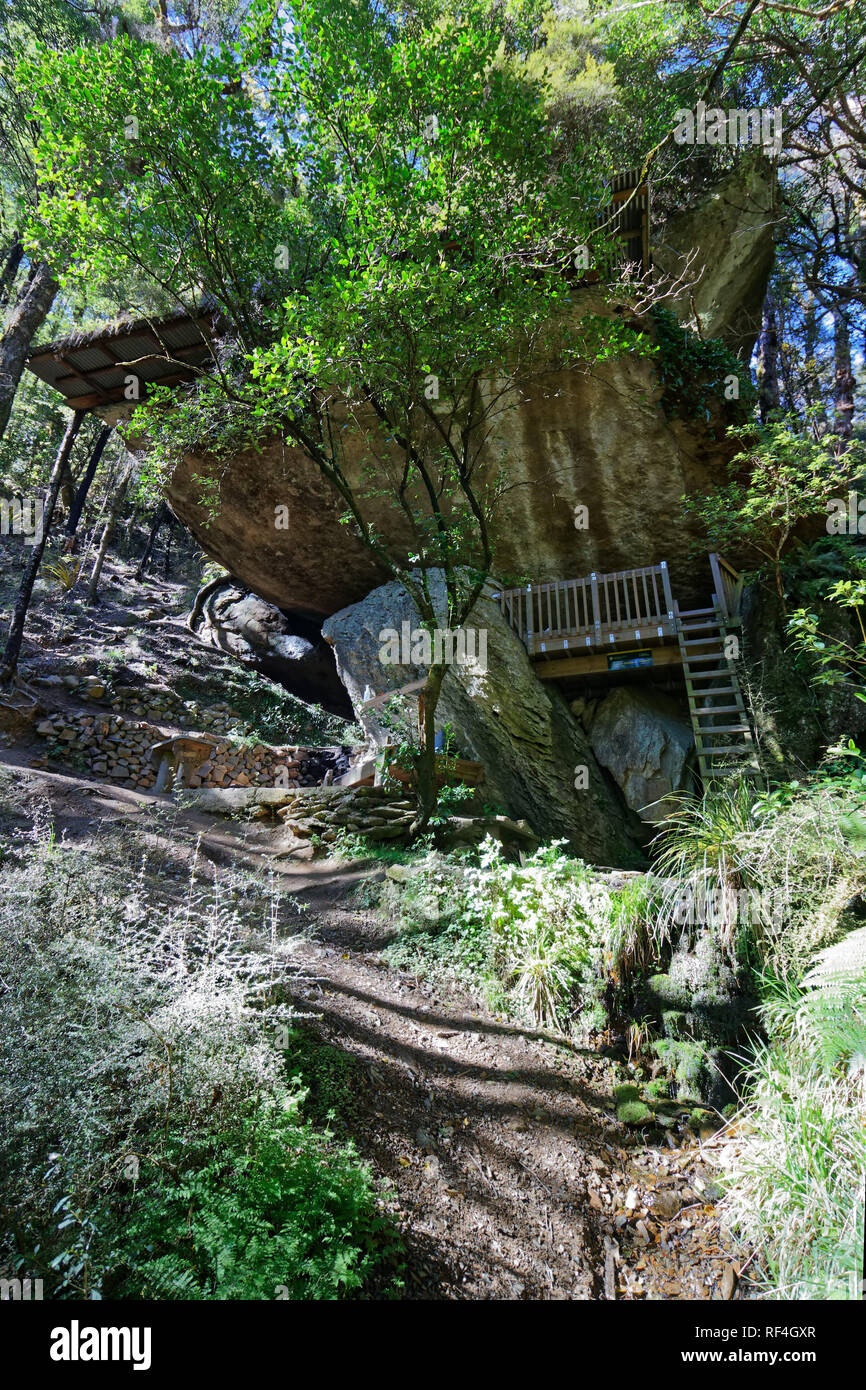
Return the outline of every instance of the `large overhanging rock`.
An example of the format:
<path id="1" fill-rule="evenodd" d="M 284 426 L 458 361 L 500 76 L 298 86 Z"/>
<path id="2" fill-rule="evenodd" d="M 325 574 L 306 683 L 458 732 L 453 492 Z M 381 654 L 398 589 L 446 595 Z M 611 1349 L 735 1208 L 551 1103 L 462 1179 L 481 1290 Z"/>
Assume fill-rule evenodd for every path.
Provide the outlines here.
<path id="1" fill-rule="evenodd" d="M 774 257 L 774 229 L 779 216 L 775 174 L 771 161 L 761 157 L 739 167 L 709 192 L 697 207 L 669 220 L 653 247 L 655 267 L 674 281 L 683 276 L 689 286 L 673 303 L 681 320 L 705 338 L 720 338 L 748 363 L 760 328 L 762 306 Z"/>
<path id="2" fill-rule="evenodd" d="M 589 725 L 589 740 L 596 758 L 611 774 L 621 789 L 628 806 L 648 822 L 662 821 L 669 810 L 660 799 L 689 786 L 694 749 L 694 737 L 687 718 L 673 699 L 662 692 L 644 687 L 621 686 L 614 689 L 595 707 Z"/>
<path id="3" fill-rule="evenodd" d="M 449 667 L 437 709 L 437 728 L 452 725 L 459 755 L 484 763 L 486 779 L 479 790 L 483 799 L 526 821 L 541 838 L 566 837 L 579 854 L 593 862 L 621 866 L 633 865 L 638 857 L 634 833 L 637 828 L 599 767 L 583 731 L 560 696 L 537 679 L 523 645 L 503 619 L 496 601 L 483 595 L 467 625 L 476 634 L 466 647 L 475 649 L 476 659 Z M 324 637 L 334 645 L 338 669 L 370 741 L 380 746 L 394 739 L 393 713 L 361 708 L 365 700 L 424 678 L 426 669 L 411 662 L 387 664 L 382 661 L 388 630 L 418 632 L 420 623 L 412 602 L 400 583 L 391 582 L 374 590 L 364 600 L 333 615 L 323 626 Z M 400 698 L 402 720 L 417 724 L 416 695 Z M 434 578 L 432 586 L 444 627 L 444 586 Z M 486 663 L 476 658 L 485 645 Z"/>
<path id="4" fill-rule="evenodd" d="M 681 514 L 681 496 L 722 482 L 734 447 L 723 441 L 723 421 L 668 419 L 660 405 L 661 387 L 654 359 L 627 352 L 595 366 L 549 372 L 499 404 L 501 411 L 481 457 L 480 469 L 492 481 L 503 471 L 509 484 L 504 504 L 493 523 L 496 573 L 543 581 L 650 565 L 666 558 L 680 602 L 706 601 L 704 561 L 695 558 L 699 532 Z M 206 551 L 247 587 L 282 609 L 322 618 L 359 599 L 388 577 L 348 526 L 340 523 L 346 506 L 302 450 L 277 440 L 227 460 L 189 454 L 174 472 L 167 493 L 172 506 Z M 773 178 L 760 160 L 729 176 L 697 209 L 673 220 L 657 237 L 653 256 L 663 274 L 698 282 L 675 303 L 676 310 L 707 338 L 719 335 L 748 360 L 773 255 Z M 371 525 L 390 545 L 409 554 L 416 546 L 399 509 L 384 496 L 364 504 Z M 363 434 L 351 420 L 340 418 L 339 403 L 334 412 L 347 474 L 357 482 L 362 475 Z M 603 312 L 652 333 L 650 318 L 636 319 L 628 305 L 605 304 L 597 289 L 576 291 L 574 313 Z M 202 477 L 218 484 L 220 509 L 215 517 L 202 500 Z M 585 528 L 576 530 L 579 507 L 588 508 Z"/>
<path id="5" fill-rule="evenodd" d="M 337 673 L 331 648 L 323 641 L 316 625 L 302 618 L 290 618 L 274 606 L 226 578 L 206 586 L 197 597 L 190 614 L 189 625 L 202 642 L 234 657 L 259 671 L 305 701 L 319 704 L 331 713 L 351 718 L 351 705 Z"/>
<path id="6" fill-rule="evenodd" d="M 667 559 L 680 600 L 705 601 L 705 563 L 693 558 L 700 532 L 682 517 L 682 494 L 704 490 L 724 479 L 732 450 L 706 422 L 667 419 L 659 404 L 660 388 L 656 369 L 649 357 L 627 354 L 593 368 L 554 373 L 504 412 L 484 452 L 484 466 L 490 479 L 503 470 L 510 488 L 492 524 L 497 573 L 543 581 L 648 565 Z M 172 506 L 206 551 L 249 588 L 280 608 L 322 618 L 359 599 L 387 577 L 341 517 L 346 509 L 302 450 L 278 442 L 238 455 L 226 463 L 189 455 L 175 470 L 167 493 Z M 384 496 L 364 506 L 370 520 L 391 545 L 409 554 L 413 546 L 397 507 Z M 200 477 L 219 479 L 219 510 L 215 518 L 202 504 Z M 352 472 L 358 440 L 349 426 L 342 434 L 348 472 Z"/>

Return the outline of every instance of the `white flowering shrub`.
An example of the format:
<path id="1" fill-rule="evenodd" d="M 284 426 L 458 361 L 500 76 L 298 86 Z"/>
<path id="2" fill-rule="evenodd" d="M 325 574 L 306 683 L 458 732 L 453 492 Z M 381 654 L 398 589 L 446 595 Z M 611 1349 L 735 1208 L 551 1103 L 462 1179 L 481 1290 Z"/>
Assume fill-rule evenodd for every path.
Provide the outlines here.
<path id="1" fill-rule="evenodd" d="M 0 1269 L 43 1278 L 48 1297 L 218 1298 L 333 1297 L 359 1283 L 373 1257 L 371 1240 L 378 1220 L 370 1175 L 348 1148 L 315 1131 L 302 1115 L 303 1087 L 286 1069 L 293 1012 L 285 1001 L 287 980 L 295 972 L 291 940 L 279 936 L 282 907 L 274 884 L 245 875 L 181 878 L 156 857 L 142 858 L 132 832 L 95 836 L 84 849 L 58 843 L 45 821 L 30 835 L 5 838 L 0 903 L 0 1202 L 7 1216 L 0 1239 Z"/>
<path id="2" fill-rule="evenodd" d="M 588 987 L 600 956 L 609 899 L 603 887 L 593 883 L 585 865 L 563 853 L 563 842 L 552 843 L 518 863 L 507 860 L 500 845 L 489 837 L 481 847 L 477 865 L 467 859 L 431 852 L 400 890 L 386 889 L 386 908 L 403 928 L 386 952 L 392 964 L 456 978 L 481 992 L 495 1006 L 540 1026 L 567 1031 Z"/>

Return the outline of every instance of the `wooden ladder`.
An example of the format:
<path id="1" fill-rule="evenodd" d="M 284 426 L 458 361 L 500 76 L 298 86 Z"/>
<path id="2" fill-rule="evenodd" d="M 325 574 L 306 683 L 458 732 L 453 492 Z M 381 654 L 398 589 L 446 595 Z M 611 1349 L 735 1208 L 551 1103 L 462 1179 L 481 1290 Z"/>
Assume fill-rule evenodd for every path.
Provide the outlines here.
<path id="1" fill-rule="evenodd" d="M 734 663 L 725 653 L 725 640 L 729 633 L 726 618 L 719 605 L 680 612 L 674 603 L 677 633 L 700 774 L 705 785 L 714 778 L 730 775 L 743 769 L 758 770 L 755 745 Z"/>

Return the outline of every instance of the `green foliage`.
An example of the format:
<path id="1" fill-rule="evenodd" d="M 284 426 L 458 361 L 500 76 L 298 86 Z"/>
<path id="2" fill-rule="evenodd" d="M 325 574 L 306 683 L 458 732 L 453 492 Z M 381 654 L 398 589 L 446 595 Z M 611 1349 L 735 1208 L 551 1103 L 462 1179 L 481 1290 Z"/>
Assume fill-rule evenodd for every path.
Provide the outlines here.
<path id="1" fill-rule="evenodd" d="M 704 340 L 683 326 L 671 311 L 656 304 L 651 310 L 658 353 L 658 366 L 663 388 L 661 403 L 667 418 L 703 419 L 710 423 L 715 422 L 728 400 L 725 394 L 728 377 L 735 377 L 739 384 L 737 402 L 732 413 L 741 418 L 756 398 L 749 374 L 742 362 L 718 339 Z"/>
<path id="2" fill-rule="evenodd" d="M 854 537 L 839 537 L 811 548 L 805 557 L 798 556 L 785 572 L 785 579 L 819 601 L 819 607 L 798 607 L 788 616 L 787 633 L 792 649 L 804 658 L 813 681 L 824 687 L 846 689 L 859 699 L 866 699 L 866 558 Z"/>
<path id="3" fill-rule="evenodd" d="M 660 945 L 673 940 L 677 931 L 689 926 L 682 906 L 695 904 L 697 922 L 708 920 L 701 904 L 710 904 L 710 923 L 722 948 L 734 961 L 747 962 L 797 979 L 813 952 L 843 932 L 846 910 L 866 884 L 864 866 L 852 851 L 864 802 L 864 778 L 859 750 L 854 746 L 836 751 L 827 769 L 804 782 L 793 782 L 762 792 L 747 782 L 714 784 L 701 799 L 684 797 L 672 800 L 672 812 L 655 841 L 658 851 L 655 867 L 662 895 L 655 931 Z"/>
<path id="4" fill-rule="evenodd" d="M 564 855 L 559 842 L 543 848 L 519 864 L 508 863 L 499 845 L 488 839 L 481 848 L 478 865 L 431 853 L 428 872 L 413 874 L 397 902 L 403 928 L 386 953 L 391 963 L 456 978 L 482 992 L 494 1006 L 539 1025 L 565 1030 L 570 1027 L 582 992 L 588 997 L 600 944 L 598 925 L 599 891 L 591 885 L 585 864 Z"/>
<path id="5" fill-rule="evenodd" d="M 82 851 L 57 842 L 49 823 L 39 818 L 33 832 L 13 832 L 0 905 L 0 938 L 6 983 L 0 1000 L 0 1162 L 3 1207 L 16 1213 L 0 1250 L 4 1262 L 44 1275 L 51 1297 L 331 1298 L 358 1285 L 377 1253 L 379 1223 L 372 1181 L 352 1150 L 317 1131 L 303 1113 L 304 1088 L 290 1066 L 292 1010 L 283 1002 L 292 946 L 279 938 L 282 904 L 274 882 L 244 874 L 178 883 L 171 858 L 142 854 L 131 829 L 113 832 Z"/>
<path id="6" fill-rule="evenodd" d="M 760 923 L 742 921 L 740 894 L 742 890 L 761 890 L 767 885 L 758 860 L 748 852 L 759 826 L 755 790 L 747 779 L 730 778 L 711 782 L 700 797 L 680 794 L 667 799 L 670 808 L 654 841 L 654 873 L 659 879 L 659 901 L 654 927 L 654 944 L 656 956 L 680 934 L 687 917 L 686 909 L 694 903 L 696 916 L 705 921 L 710 914 L 721 947 L 733 957 L 746 957 L 755 946 Z M 709 903 L 711 914 L 704 912 Z"/>
<path id="7" fill-rule="evenodd" d="M 212 1135 L 197 1149 L 186 1139 L 168 1142 L 152 1172 L 143 1170 L 108 1259 L 118 1282 L 106 1291 L 115 1296 L 143 1299 L 333 1299 L 360 1285 L 372 1261 L 372 1244 L 377 1225 L 371 1179 L 349 1146 L 337 1149 L 298 1116 L 303 1093 L 276 1093 L 232 1136 Z"/>
<path id="8" fill-rule="evenodd" d="M 657 894 L 649 880 L 642 876 L 630 881 L 622 888 L 611 893 L 605 914 L 603 961 L 604 969 L 618 992 L 625 994 L 636 977 L 647 972 L 660 953 L 659 945 L 654 936 L 658 910 Z"/>
<path id="9" fill-rule="evenodd" d="M 357 1115 L 361 1065 L 359 1061 L 337 1048 L 322 1042 L 306 1029 L 298 1027 L 290 1032 L 286 1053 L 288 1074 L 304 1092 L 304 1112 L 318 1125 L 324 1128 L 336 1123 L 344 1126 Z"/>
<path id="10" fill-rule="evenodd" d="M 789 981 L 766 980 L 767 996 L 762 1017 L 770 1040 L 759 1049 L 748 1074 L 752 1089 L 744 1117 L 752 1134 L 734 1147 L 727 1176 L 732 1186 L 726 1203 L 728 1218 L 764 1252 L 770 1298 L 859 1299 L 864 1249 L 862 1176 L 866 1165 L 866 1133 L 861 1120 L 866 1070 L 866 972 L 861 944 L 860 952 L 849 950 L 828 980 L 812 971 L 812 983 L 797 987 Z"/>
<path id="11" fill-rule="evenodd" d="M 796 525 L 817 515 L 828 515 L 830 500 L 844 493 L 865 464 L 862 449 L 827 433 L 817 439 L 800 428 L 798 422 L 788 419 L 760 425 L 754 422 L 730 429 L 728 434 L 745 445 L 729 464 L 730 482 L 715 491 L 683 499 L 686 513 L 698 517 L 714 549 L 739 551 L 746 545 L 754 554 L 758 565 L 770 568 L 779 597 L 784 601 L 781 557 L 794 538 Z"/>

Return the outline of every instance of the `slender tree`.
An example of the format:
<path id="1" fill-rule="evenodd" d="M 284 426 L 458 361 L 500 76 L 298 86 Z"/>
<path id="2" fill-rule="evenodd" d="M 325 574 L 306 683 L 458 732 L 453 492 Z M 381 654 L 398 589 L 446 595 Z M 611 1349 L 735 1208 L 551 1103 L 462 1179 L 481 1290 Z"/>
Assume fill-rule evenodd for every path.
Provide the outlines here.
<path id="1" fill-rule="evenodd" d="M 39 158 L 51 172 L 51 194 L 39 205 L 40 241 L 62 246 L 70 267 L 128 265 L 187 308 L 205 287 L 228 326 L 212 343 L 214 371 L 164 409 L 159 391 L 143 413 L 155 460 L 167 463 L 189 449 L 224 457 L 245 440 L 280 436 L 302 450 L 335 491 L 353 528 L 386 572 L 404 584 L 427 632 L 464 627 L 493 565 L 496 511 L 503 497 L 508 460 L 500 430 L 503 417 L 558 370 L 641 344 L 618 318 L 576 313 L 568 275 L 608 250 L 597 223 L 607 165 L 590 147 L 568 162 L 554 157 L 541 84 L 500 58 L 501 38 L 485 6 L 470 6 L 460 22 L 425 12 L 406 24 L 340 0 L 312 0 L 292 8 L 292 25 L 268 3 L 256 7 L 241 43 L 205 65 L 123 42 L 81 58 L 43 57 L 29 69 L 44 134 Z M 419 830 L 434 809 L 435 714 L 448 659 L 437 655 L 427 670 L 419 777 Z M 138 120 L 141 138 L 131 162 L 123 121 Z M 389 542 L 376 520 L 385 505 L 398 517 Z M 218 471 L 205 482 L 218 494 Z"/>
<path id="2" fill-rule="evenodd" d="M 66 547 L 67 551 L 74 551 L 79 522 L 100 460 L 113 431 L 113 426 L 106 425 L 100 432 L 87 463 L 83 476 L 75 492 L 66 522 L 65 528 L 67 537 Z"/>
<path id="3" fill-rule="evenodd" d="M 17 667 L 26 620 L 35 582 L 42 560 L 62 481 L 83 417 L 82 412 L 72 412 L 51 473 L 42 512 L 40 537 L 33 546 L 15 603 L 7 640 L 0 662 L 0 685 L 8 684 L 13 678 Z"/>

